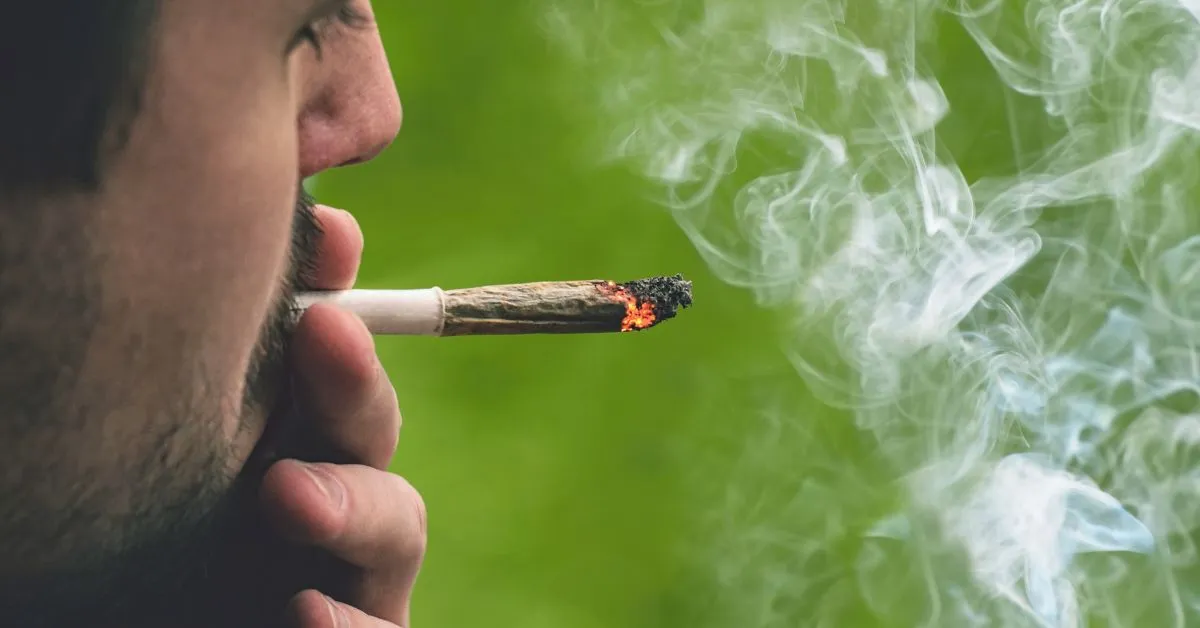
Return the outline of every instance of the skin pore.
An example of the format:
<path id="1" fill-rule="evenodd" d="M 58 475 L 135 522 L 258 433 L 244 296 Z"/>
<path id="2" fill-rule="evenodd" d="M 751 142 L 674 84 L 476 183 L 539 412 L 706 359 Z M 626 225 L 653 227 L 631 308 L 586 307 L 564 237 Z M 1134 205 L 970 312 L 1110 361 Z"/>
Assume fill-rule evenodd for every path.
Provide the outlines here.
<path id="1" fill-rule="evenodd" d="M 255 494 L 268 465 L 283 456 L 322 459 L 335 455 L 304 439 L 303 392 L 289 386 L 290 293 L 312 281 L 323 240 L 345 236 L 353 220 L 320 213 L 299 187 L 303 179 L 327 169 L 368 160 L 390 143 L 400 126 L 400 106 L 368 1 L 268 0 L 163 0 L 154 21 L 140 103 L 120 151 L 108 159 L 97 191 L 0 197 L 0 461 L 0 614 L 6 624 L 26 626 L 247 626 L 272 625 L 288 598 L 307 586 L 333 592 L 350 569 L 336 560 L 291 544 L 261 520 Z"/>

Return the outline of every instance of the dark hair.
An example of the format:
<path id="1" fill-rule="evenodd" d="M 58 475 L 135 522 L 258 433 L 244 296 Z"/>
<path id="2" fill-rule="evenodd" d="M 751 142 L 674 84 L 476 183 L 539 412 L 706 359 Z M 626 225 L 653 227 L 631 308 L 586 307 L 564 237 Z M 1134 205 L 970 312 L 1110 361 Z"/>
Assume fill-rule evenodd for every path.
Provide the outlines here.
<path id="1" fill-rule="evenodd" d="M 102 179 L 105 159 L 123 146 L 128 127 L 136 115 L 150 57 L 151 32 L 160 0 L 0 0 L 6 33 L 0 39 L 0 161 L 0 192 L 19 194 L 95 190 Z"/>

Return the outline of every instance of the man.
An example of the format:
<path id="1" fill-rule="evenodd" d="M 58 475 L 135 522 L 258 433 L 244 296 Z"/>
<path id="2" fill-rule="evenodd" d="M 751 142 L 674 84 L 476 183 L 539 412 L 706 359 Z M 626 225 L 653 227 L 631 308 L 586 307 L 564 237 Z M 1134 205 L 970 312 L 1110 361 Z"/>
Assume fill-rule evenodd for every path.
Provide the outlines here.
<path id="1" fill-rule="evenodd" d="M 367 0 L 3 0 L 6 35 L 0 39 L 0 459 L 0 625 L 26 627 L 407 626 L 410 593 L 425 549 L 423 502 L 407 482 L 386 472 L 401 423 L 394 391 L 375 356 L 371 336 L 353 315 L 322 305 L 295 321 L 290 306 L 295 290 L 346 288 L 354 283 L 363 237 L 349 213 L 311 204 L 299 184 L 326 169 L 368 161 L 388 145 L 400 127 L 400 105 Z"/>

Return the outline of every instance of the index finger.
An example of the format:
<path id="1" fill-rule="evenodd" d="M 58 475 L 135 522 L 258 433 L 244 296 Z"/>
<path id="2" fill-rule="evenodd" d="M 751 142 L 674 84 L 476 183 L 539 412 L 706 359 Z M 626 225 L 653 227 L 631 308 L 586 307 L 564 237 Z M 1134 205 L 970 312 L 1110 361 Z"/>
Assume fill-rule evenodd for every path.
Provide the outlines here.
<path id="1" fill-rule="evenodd" d="M 312 262 L 312 267 L 307 274 L 313 290 L 339 290 L 351 288 L 356 280 L 364 245 L 364 236 L 356 219 L 347 211 L 317 204 L 313 209 L 314 217 L 319 229 L 316 258 Z"/>

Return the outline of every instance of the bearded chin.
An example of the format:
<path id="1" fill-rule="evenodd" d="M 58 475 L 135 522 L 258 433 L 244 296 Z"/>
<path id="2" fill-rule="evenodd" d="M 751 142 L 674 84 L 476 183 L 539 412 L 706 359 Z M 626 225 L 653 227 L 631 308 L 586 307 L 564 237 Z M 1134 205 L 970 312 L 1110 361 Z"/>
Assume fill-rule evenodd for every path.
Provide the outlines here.
<path id="1" fill-rule="evenodd" d="M 206 628 L 215 625 L 246 628 L 277 625 L 290 598 L 305 589 L 317 589 L 335 598 L 346 599 L 351 593 L 350 584 L 359 573 L 352 566 L 315 548 L 295 544 L 282 537 L 264 515 L 258 499 L 258 489 L 266 472 L 273 463 L 285 458 L 316 461 L 324 459 L 311 453 L 315 451 L 309 438 L 300 393 L 288 377 L 279 391 L 262 439 L 242 471 L 229 495 L 231 513 L 237 513 L 221 535 L 219 558 L 212 566 L 211 574 L 217 577 L 202 590 L 215 591 L 212 587 L 219 587 L 219 593 L 199 602 L 217 614 L 193 625 Z"/>
<path id="2" fill-rule="evenodd" d="M 203 431 L 203 427 L 220 425 L 221 416 L 203 416 L 204 407 L 179 406 L 180 427 L 162 437 L 193 445 L 187 466 L 148 469 L 140 490 L 147 503 L 119 529 L 105 530 L 103 520 L 93 525 L 110 538 L 110 546 L 94 543 L 81 545 L 68 562 L 36 572 L 0 573 L 0 624 L 45 628 L 73 626 L 81 620 L 97 628 L 213 628 L 258 628 L 280 624 L 288 600 L 301 591 L 312 587 L 335 597 L 347 598 L 355 569 L 314 548 L 299 546 L 284 539 L 264 514 L 258 493 L 268 468 L 282 458 L 337 462 L 305 415 L 305 394 L 291 375 L 290 345 L 295 325 L 294 294 L 309 287 L 320 236 L 311 198 L 300 189 L 293 224 L 290 271 L 284 279 L 276 307 L 264 325 L 247 374 L 240 429 L 263 433 L 249 458 L 236 464 L 220 446 L 221 435 Z M 43 524 L 52 530 L 56 521 Z"/>
<path id="3" fill-rule="evenodd" d="M 278 614 L 289 597 L 312 587 L 342 600 L 351 593 L 348 585 L 358 573 L 351 566 L 314 549 L 297 546 L 286 541 L 262 518 L 257 502 L 258 487 L 270 466 L 283 459 L 344 463 L 319 435 L 306 412 L 306 392 L 291 369 L 291 342 L 297 322 L 295 295 L 300 291 L 311 289 L 321 232 L 315 216 L 313 198 L 300 186 L 298 193 L 293 225 L 290 268 L 274 313 L 264 326 L 256 356 L 248 375 L 243 410 L 247 416 L 266 416 L 264 432 L 238 477 L 230 497 L 240 503 L 238 511 L 248 513 L 247 518 L 233 523 L 234 528 L 225 545 L 228 571 L 256 575 L 253 582 L 243 582 L 238 591 L 239 600 L 254 607 L 265 606 Z M 251 616 L 267 608 L 249 608 Z M 235 624 L 240 626 L 244 617 L 238 617 Z"/>

